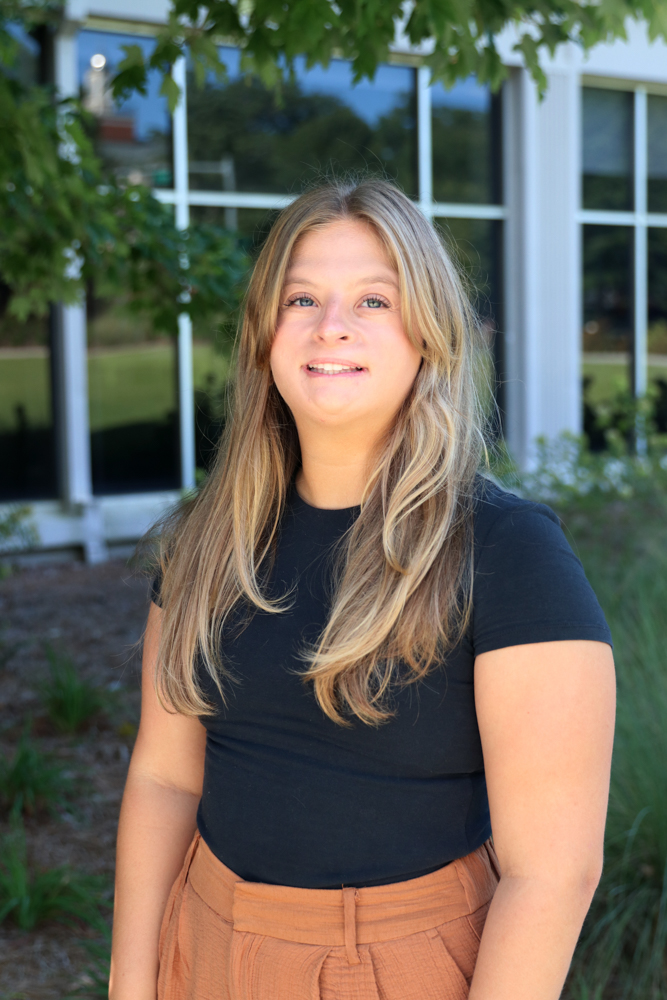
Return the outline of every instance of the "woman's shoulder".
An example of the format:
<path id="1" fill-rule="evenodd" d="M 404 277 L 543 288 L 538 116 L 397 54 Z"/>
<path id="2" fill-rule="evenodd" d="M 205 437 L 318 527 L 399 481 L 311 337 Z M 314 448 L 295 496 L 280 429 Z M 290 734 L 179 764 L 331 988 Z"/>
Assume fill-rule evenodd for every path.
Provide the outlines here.
<path id="1" fill-rule="evenodd" d="M 517 497 L 490 480 L 480 478 L 476 489 L 473 513 L 474 546 L 473 639 L 476 653 L 517 644 L 565 639 L 591 639 L 610 642 L 610 636 L 602 612 L 579 560 L 569 544 L 558 517 L 547 505 Z"/>
<path id="2" fill-rule="evenodd" d="M 475 483 L 473 506 L 473 519 L 475 543 L 482 544 L 496 532 L 520 533 L 527 530 L 540 531 L 552 536 L 554 527 L 560 532 L 560 520 L 554 511 L 547 505 L 536 501 L 523 498 L 505 489 L 495 481 L 485 476 L 479 475 Z"/>

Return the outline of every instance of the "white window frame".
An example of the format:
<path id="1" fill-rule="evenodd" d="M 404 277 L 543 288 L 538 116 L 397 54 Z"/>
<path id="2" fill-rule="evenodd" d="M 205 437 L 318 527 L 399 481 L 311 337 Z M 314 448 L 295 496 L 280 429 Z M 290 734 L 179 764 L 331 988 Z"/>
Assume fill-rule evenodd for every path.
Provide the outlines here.
<path id="1" fill-rule="evenodd" d="M 582 80 L 582 102 L 584 87 L 620 90 L 633 94 L 633 141 L 634 207 L 633 211 L 587 209 L 580 207 L 576 218 L 582 226 L 586 224 L 625 226 L 633 230 L 633 296 L 634 302 L 633 317 L 634 329 L 632 367 L 633 371 L 633 393 L 638 398 L 644 396 L 648 387 L 648 352 L 647 347 L 648 311 L 648 228 L 667 228 L 667 213 L 650 213 L 647 206 L 648 178 L 648 95 L 654 93 L 659 96 L 665 96 L 664 87 L 649 88 L 643 85 L 634 85 L 631 80 L 601 78 L 584 76 Z M 583 164 L 579 173 L 583 174 Z M 582 350 L 582 360 L 586 357 Z"/>

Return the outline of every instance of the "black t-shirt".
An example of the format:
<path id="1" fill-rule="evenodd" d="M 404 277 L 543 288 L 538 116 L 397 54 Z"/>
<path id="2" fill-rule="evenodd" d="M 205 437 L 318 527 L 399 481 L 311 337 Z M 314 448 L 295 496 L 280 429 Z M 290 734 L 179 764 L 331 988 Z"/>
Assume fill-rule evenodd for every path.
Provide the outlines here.
<path id="1" fill-rule="evenodd" d="M 218 709 L 215 715 L 201 718 L 207 730 L 204 785 L 197 820 L 202 837 L 216 856 L 245 880 L 312 888 L 390 883 L 420 876 L 472 851 L 491 835 L 482 751 L 474 703 L 474 659 L 477 654 L 511 645 L 569 639 L 612 641 L 599 604 L 551 509 L 520 499 L 485 481 L 476 501 L 474 516 L 475 564 L 472 619 L 465 637 L 423 681 L 397 688 L 391 698 L 395 716 L 376 729 L 353 717 L 349 729 L 333 723 L 318 707 L 312 688 L 299 677 L 305 666 L 299 652 L 322 633 L 329 609 L 332 549 L 355 518 L 359 509 L 328 510 L 311 507 L 292 490 L 282 523 L 269 589 L 276 597 L 290 591 L 291 610 L 277 614 L 255 613 L 243 631 L 231 624 L 222 637 L 222 654 L 236 681 L 225 685 L 228 702 L 224 708 L 212 680 L 202 671 L 203 689 Z"/>

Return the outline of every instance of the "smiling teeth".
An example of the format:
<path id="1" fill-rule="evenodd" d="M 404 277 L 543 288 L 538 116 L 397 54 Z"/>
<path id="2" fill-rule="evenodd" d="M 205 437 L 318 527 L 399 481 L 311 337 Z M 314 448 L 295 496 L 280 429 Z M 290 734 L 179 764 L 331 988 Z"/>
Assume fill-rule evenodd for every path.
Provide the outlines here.
<path id="1" fill-rule="evenodd" d="M 359 366 L 348 366 L 332 363 L 324 363 L 317 365 L 307 365 L 308 370 L 321 373 L 332 374 L 347 372 L 361 371 L 363 369 Z"/>

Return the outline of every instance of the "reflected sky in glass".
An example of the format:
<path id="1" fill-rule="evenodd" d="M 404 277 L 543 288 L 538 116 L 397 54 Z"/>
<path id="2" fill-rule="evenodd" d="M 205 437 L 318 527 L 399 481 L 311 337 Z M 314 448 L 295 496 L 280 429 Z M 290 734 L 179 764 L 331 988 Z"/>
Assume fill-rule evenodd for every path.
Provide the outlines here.
<path id="1" fill-rule="evenodd" d="M 151 71 L 148 76 L 146 96 L 135 92 L 125 100 L 117 104 L 112 100 L 109 89 L 109 82 L 119 63 L 125 58 L 124 45 L 138 45 L 146 57 L 150 56 L 155 44 L 153 39 L 135 35 L 84 30 L 78 34 L 78 77 L 84 103 L 98 120 L 96 143 L 100 156 L 118 175 L 137 183 L 145 183 L 157 187 L 170 187 L 172 183 L 171 121 L 166 100 L 159 94 L 162 78 L 158 71 Z M 94 68 L 90 60 L 95 61 L 99 68 Z"/>

